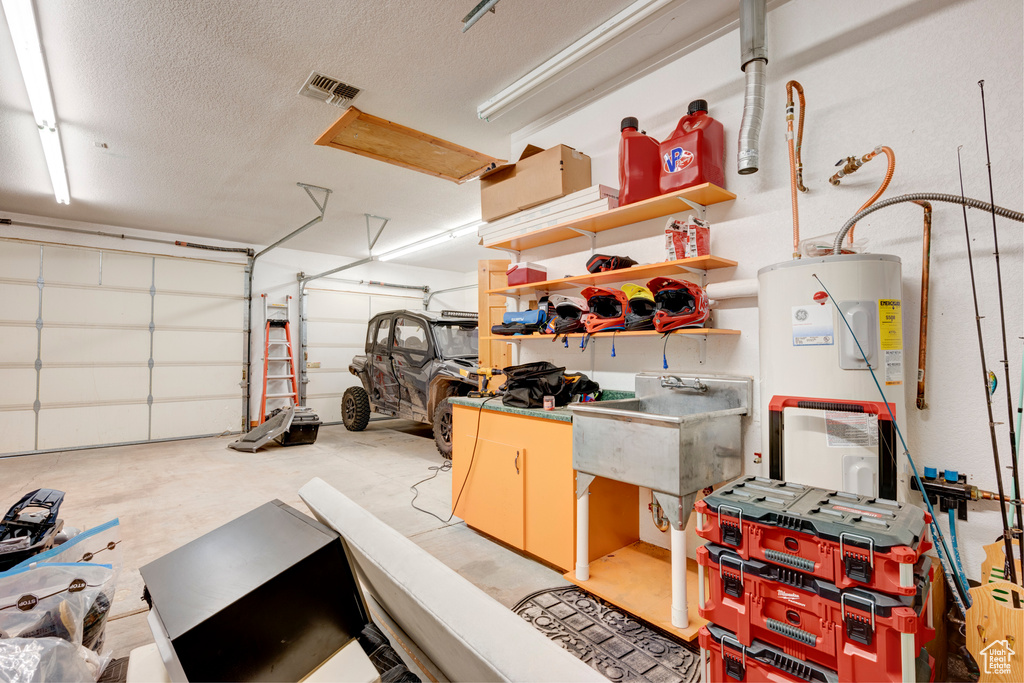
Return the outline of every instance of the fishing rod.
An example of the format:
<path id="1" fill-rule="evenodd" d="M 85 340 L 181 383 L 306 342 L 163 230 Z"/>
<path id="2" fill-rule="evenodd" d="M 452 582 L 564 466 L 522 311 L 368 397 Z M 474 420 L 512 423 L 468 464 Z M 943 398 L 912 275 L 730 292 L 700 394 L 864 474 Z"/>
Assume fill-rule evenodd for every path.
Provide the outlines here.
<path id="1" fill-rule="evenodd" d="M 992 223 L 1000 318 L 1003 357 L 1001 361 L 1004 371 L 1004 380 L 1008 418 L 1007 421 L 1009 430 L 1013 491 L 1020 493 L 1020 482 L 1018 470 L 1018 454 L 1014 422 L 1014 414 L 1010 382 L 1010 371 L 1008 361 L 1008 349 L 1003 291 L 995 213 L 992 213 Z M 978 84 L 980 88 L 989 190 L 990 194 L 990 203 L 994 203 L 992 170 L 984 93 L 984 80 L 979 80 Z M 1016 511 L 1015 520 L 1017 525 L 1024 524 L 1021 504 L 1018 500 L 1015 507 Z M 1012 528 L 1012 534 L 1021 539 L 1021 528 Z M 1024 576 L 1022 576 L 1022 585 L 1024 585 Z"/>
<path id="2" fill-rule="evenodd" d="M 982 384 L 986 400 L 990 437 L 993 455 L 998 493 L 1001 500 L 1005 499 L 1000 461 L 994 422 L 982 331 L 981 322 L 972 257 L 966 205 L 962 204 L 969 267 L 981 364 Z M 1008 521 L 1005 502 L 999 504 L 1003 529 L 1003 537 L 1005 552 L 1004 576 L 1008 576 L 1010 583 L 1017 583 L 1011 532 Z M 962 197 L 964 193 L 960 150 L 962 146 L 957 148 L 959 177 Z"/>

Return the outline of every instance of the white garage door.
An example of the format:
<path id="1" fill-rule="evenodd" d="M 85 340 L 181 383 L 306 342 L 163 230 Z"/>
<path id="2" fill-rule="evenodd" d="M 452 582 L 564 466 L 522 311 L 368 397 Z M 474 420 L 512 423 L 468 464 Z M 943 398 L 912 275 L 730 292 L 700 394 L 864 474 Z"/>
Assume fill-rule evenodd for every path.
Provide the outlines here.
<path id="1" fill-rule="evenodd" d="M 405 309 L 416 311 L 423 310 L 423 296 L 407 296 L 384 294 L 372 294 L 307 287 L 306 317 L 307 323 L 307 361 L 321 366 L 307 368 L 306 405 L 312 408 L 324 423 L 341 422 L 340 401 L 345 388 L 359 385 L 359 380 L 347 370 L 353 356 L 363 353 L 368 322 L 374 315 L 388 310 Z"/>
<path id="2" fill-rule="evenodd" d="M 0 454 L 100 445 L 237 431 L 241 424 L 241 390 L 244 269 L 242 265 L 3 240 L 0 246 L 0 375 Z"/>

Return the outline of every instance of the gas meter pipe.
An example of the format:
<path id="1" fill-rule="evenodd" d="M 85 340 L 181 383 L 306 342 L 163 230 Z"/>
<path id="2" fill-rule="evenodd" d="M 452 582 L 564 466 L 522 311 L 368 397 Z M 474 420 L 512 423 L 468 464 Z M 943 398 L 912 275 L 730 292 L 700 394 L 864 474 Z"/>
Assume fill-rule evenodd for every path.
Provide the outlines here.
<path id="1" fill-rule="evenodd" d="M 882 209 L 899 203 L 924 201 L 952 203 L 985 211 L 1019 222 L 1024 222 L 1024 213 L 998 206 L 973 198 L 968 198 L 958 195 L 939 193 L 912 193 L 889 198 L 876 203 L 854 215 L 845 223 L 836 236 L 833 246 L 833 255 L 841 255 L 842 243 L 851 227 L 868 215 Z"/>

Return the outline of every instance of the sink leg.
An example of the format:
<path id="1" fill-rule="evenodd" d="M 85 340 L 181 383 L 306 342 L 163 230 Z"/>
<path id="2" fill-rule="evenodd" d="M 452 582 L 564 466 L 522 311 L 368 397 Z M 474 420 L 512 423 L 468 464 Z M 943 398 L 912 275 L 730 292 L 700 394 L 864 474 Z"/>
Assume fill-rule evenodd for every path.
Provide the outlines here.
<path id="1" fill-rule="evenodd" d="M 686 559 L 686 527 L 678 528 L 673 524 L 670 534 L 671 550 L 672 596 L 671 621 L 673 626 L 680 628 L 687 628 L 689 624 L 687 604 Z"/>
<path id="2" fill-rule="evenodd" d="M 577 497 L 576 542 L 576 561 L 575 574 L 578 581 L 589 581 L 589 491 L 585 491 Z"/>

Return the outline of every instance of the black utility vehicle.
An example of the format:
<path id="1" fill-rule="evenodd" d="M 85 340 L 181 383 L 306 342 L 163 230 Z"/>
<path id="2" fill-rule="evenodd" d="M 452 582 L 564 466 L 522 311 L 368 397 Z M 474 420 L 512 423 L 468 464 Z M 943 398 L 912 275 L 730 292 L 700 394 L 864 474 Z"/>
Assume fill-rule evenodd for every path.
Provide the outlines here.
<path id="1" fill-rule="evenodd" d="M 456 311 L 422 312 L 399 310 L 379 314 L 369 321 L 364 354 L 354 357 L 348 369 L 361 380 L 362 387 L 351 387 L 343 394 L 341 410 L 344 424 L 349 431 L 362 431 L 367 426 L 371 412 L 432 424 L 436 446 L 444 457 L 450 458 L 452 447 L 452 409 L 446 398 L 452 396 L 465 395 L 477 388 L 475 377 L 471 374 L 477 367 L 478 353 L 477 314 Z M 460 370 L 467 370 L 472 376 L 460 375 Z"/>

